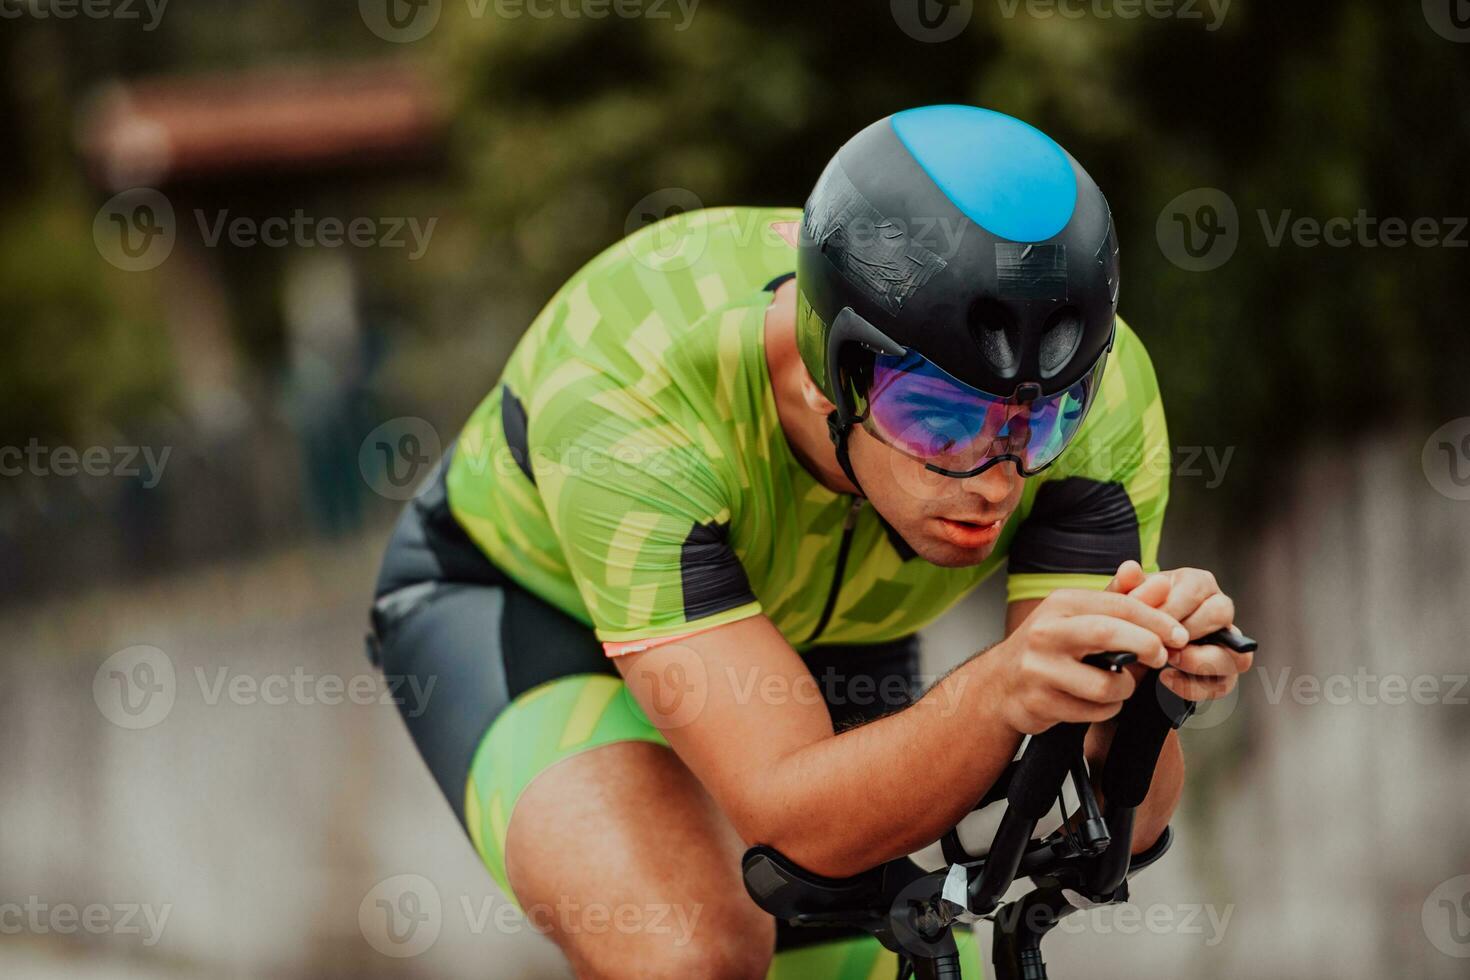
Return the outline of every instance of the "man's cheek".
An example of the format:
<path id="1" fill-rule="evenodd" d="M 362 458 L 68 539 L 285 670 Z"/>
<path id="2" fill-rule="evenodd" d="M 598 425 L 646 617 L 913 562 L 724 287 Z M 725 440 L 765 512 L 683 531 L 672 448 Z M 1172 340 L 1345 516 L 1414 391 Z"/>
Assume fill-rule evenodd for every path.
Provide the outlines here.
<path id="1" fill-rule="evenodd" d="M 952 480 L 929 469 L 921 463 L 893 450 L 888 450 L 888 472 L 890 485 L 896 489 L 900 498 L 915 504 L 929 503 L 943 498 L 952 491 Z"/>

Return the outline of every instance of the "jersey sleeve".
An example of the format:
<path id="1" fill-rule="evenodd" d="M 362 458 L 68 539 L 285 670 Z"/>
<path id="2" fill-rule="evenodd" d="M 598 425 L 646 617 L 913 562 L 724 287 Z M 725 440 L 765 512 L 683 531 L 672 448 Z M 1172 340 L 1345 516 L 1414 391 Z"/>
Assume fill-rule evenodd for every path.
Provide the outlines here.
<path id="1" fill-rule="evenodd" d="M 1151 361 L 1137 336 L 1120 319 L 1114 349 L 1105 372 L 1100 395 L 1075 442 L 1023 497 L 1023 518 L 1009 549 L 1008 601 L 1042 598 L 1057 588 L 1105 588 L 1122 561 L 1137 560 L 1148 572 L 1158 571 L 1158 548 L 1169 488 L 1170 454 L 1164 411 Z"/>
<path id="2" fill-rule="evenodd" d="M 745 572 L 728 541 L 732 509 L 730 491 L 703 448 L 681 424 L 666 417 L 634 388 L 622 386 L 589 365 L 571 360 L 547 388 L 556 390 L 533 412 L 530 431 L 532 452 L 537 456 L 537 488 L 597 635 L 610 655 L 635 651 L 762 612 Z"/>

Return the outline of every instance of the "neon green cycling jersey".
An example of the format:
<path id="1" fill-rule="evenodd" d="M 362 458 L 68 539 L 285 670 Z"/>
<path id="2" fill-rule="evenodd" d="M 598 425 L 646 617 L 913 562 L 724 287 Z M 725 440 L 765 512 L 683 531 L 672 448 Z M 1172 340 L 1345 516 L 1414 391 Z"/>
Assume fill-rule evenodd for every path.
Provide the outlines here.
<path id="1" fill-rule="evenodd" d="M 643 229 L 597 256 L 558 291 L 517 346 L 495 388 L 471 417 L 457 442 L 447 478 L 451 512 L 486 555 L 521 585 L 586 624 L 615 652 L 764 613 L 792 644 L 882 642 L 908 635 L 932 621 L 1007 561 L 1009 599 L 1041 597 L 1060 586 L 1103 587 L 1118 562 L 1133 557 L 1153 571 L 1168 489 L 1169 454 L 1163 409 L 1150 361 L 1139 339 L 1121 320 L 1100 395 L 1076 440 L 1050 469 L 1028 480 L 1021 502 L 987 561 L 968 568 L 940 568 L 920 558 L 866 506 L 858 513 L 848 560 L 830 619 L 818 637 L 812 637 L 828 598 L 851 498 L 825 488 L 796 460 L 781 428 L 764 353 L 764 323 L 772 282 L 793 271 L 796 209 L 723 208 L 686 213 Z"/>

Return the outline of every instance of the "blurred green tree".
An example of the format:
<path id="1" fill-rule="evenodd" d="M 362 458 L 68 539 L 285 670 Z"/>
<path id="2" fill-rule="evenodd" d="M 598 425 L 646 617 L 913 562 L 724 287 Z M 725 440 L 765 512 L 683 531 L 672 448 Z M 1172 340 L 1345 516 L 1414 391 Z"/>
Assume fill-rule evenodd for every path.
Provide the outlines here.
<path id="1" fill-rule="evenodd" d="M 459 402 L 465 391 L 437 384 L 474 348 L 486 373 L 561 279 L 637 223 L 636 205 L 658 189 L 685 188 L 704 204 L 800 204 L 824 161 L 845 137 L 881 115 L 924 102 L 969 101 L 1017 114 L 1053 134 L 1087 164 L 1112 199 L 1124 246 L 1124 312 L 1146 339 L 1158 365 L 1176 443 L 1238 446 L 1231 496 L 1253 507 L 1273 466 L 1305 443 L 1331 436 L 1347 447 L 1372 427 L 1466 412 L 1467 333 L 1460 326 L 1467 248 L 1372 244 L 1304 247 L 1272 236 L 1298 218 L 1436 219 L 1446 234 L 1470 208 L 1458 170 L 1470 156 L 1470 57 L 1430 27 L 1418 6 L 1350 0 L 1322 9 L 1299 4 L 1233 4 L 1202 19 L 1040 15 L 1054 6 L 974 5 L 967 30 L 945 43 L 924 43 L 898 28 L 894 4 L 815 5 L 753 0 L 737 5 L 658 6 L 668 17 L 537 17 L 510 3 L 445 3 L 439 26 L 418 44 L 387 46 L 352 13 L 321 1 L 289 5 L 214 1 L 173 10 L 154 34 L 99 24 L 23 23 L 0 36 L 0 114 L 21 150 L 1 161 L 10 191 L 0 203 L 0 288 L 10 325 L 0 343 L 0 417 L 11 438 L 120 421 L 165 399 L 169 360 L 147 284 L 111 271 L 88 245 L 95 195 L 76 174 L 70 109 L 104 78 L 246 65 L 266 60 L 404 55 L 438 77 L 454 103 L 450 178 L 407 200 L 446 216 L 430 269 L 385 268 L 373 281 L 382 299 L 420 327 L 397 351 L 407 383 Z M 1199 187 L 1223 190 L 1239 213 L 1239 246 L 1226 264 L 1192 273 L 1168 258 L 1155 232 L 1169 202 Z M 385 188 L 384 199 L 404 207 L 403 189 Z"/>

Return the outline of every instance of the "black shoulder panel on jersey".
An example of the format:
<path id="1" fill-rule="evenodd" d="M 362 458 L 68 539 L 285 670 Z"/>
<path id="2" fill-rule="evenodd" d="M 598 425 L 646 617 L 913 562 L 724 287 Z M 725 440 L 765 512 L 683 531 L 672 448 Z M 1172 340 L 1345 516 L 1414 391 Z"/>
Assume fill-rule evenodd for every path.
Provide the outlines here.
<path id="1" fill-rule="evenodd" d="M 1141 561 L 1141 543 L 1136 511 L 1124 487 L 1118 483 L 1097 481 L 1078 476 L 1044 482 L 1037 492 L 1033 508 L 1017 532 L 1010 548 L 1009 573 L 1088 574 L 1113 574 L 1125 560 Z"/>
<path id="2" fill-rule="evenodd" d="M 502 426 L 507 445 L 513 459 L 526 477 L 534 485 L 536 481 L 530 458 L 529 448 L 527 415 L 523 404 L 514 394 L 509 385 L 502 385 Z"/>
<path id="3" fill-rule="evenodd" d="M 729 523 L 717 524 L 694 524 L 681 549 L 681 575 L 685 619 L 692 621 L 744 605 L 755 600 L 744 568 L 728 544 Z"/>

